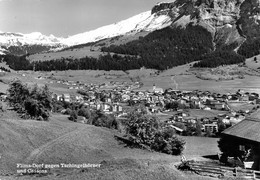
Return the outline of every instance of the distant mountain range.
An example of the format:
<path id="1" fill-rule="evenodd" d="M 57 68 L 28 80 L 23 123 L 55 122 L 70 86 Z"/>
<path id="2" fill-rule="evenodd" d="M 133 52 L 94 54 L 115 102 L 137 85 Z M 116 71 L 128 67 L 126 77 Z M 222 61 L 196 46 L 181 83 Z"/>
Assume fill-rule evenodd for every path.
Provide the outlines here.
<path id="1" fill-rule="evenodd" d="M 0 52 L 6 53 L 10 50 L 12 54 L 12 49 L 19 47 L 22 50 L 17 53 L 13 52 L 14 54 L 18 54 L 20 55 L 25 53 L 24 51 L 30 52 L 31 50 L 30 46 L 37 46 L 41 52 L 45 46 L 47 48 L 43 50 L 49 50 L 60 49 L 66 47 L 93 42 L 108 38 L 129 34 L 134 34 L 142 31 L 146 31 L 151 32 L 168 26 L 172 24 L 171 18 L 167 15 L 158 15 L 155 13 L 151 13 L 151 11 L 148 11 L 137 15 L 125 20 L 90 31 L 83 33 L 74 35 L 67 38 L 59 38 L 52 35 L 48 36 L 44 35 L 39 32 L 29 33 L 31 34 L 13 33 L 0 33 L 0 45 L 1 47 Z"/>
<path id="2" fill-rule="evenodd" d="M 78 48 L 82 48 L 81 44 L 85 44 L 93 42 L 99 42 L 100 49 L 104 52 L 112 52 L 117 54 L 134 55 L 143 58 L 143 61 L 156 58 L 160 60 L 170 62 L 170 66 L 177 65 L 185 59 L 185 63 L 196 60 L 209 53 L 221 50 L 229 51 L 233 51 L 245 57 L 251 57 L 260 53 L 260 0 L 176 0 L 169 3 L 162 2 L 155 5 L 151 10 L 132 17 L 128 19 L 90 31 L 65 38 L 57 38 L 52 35 L 46 36 L 39 33 L 24 34 L 18 33 L 0 33 L 0 54 L 9 53 L 19 55 L 30 53 L 29 54 L 50 51 L 59 51 L 63 49 L 70 49 L 70 47 Z M 114 43 L 127 36 L 137 36 L 137 38 L 124 42 Z M 100 42 L 108 39 L 113 39 L 113 47 L 109 44 Z M 143 33 L 144 38 L 139 38 L 139 33 Z M 85 53 L 82 57 L 86 57 Z"/>

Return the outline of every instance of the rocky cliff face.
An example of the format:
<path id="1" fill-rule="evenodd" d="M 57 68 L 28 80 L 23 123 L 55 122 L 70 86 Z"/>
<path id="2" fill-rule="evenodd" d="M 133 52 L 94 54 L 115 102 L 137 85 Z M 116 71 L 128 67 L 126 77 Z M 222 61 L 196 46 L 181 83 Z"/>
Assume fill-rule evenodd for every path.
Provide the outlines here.
<path id="1" fill-rule="evenodd" d="M 260 1 L 258 0 L 246 0 L 241 4 L 240 11 L 240 17 L 238 23 L 247 39 L 251 41 L 252 40 L 260 37 Z"/>
<path id="2" fill-rule="evenodd" d="M 160 3 L 153 7 L 152 12 L 159 15 L 162 14 L 169 15 L 172 19 L 173 22 L 171 26 L 174 27 L 180 27 L 185 28 L 189 24 L 200 25 L 207 29 L 211 33 L 214 40 L 215 49 L 227 48 L 236 50 L 240 47 L 243 42 L 248 41 L 252 41 L 260 36 L 260 0 L 193 0 L 177 0 L 170 3 Z"/>

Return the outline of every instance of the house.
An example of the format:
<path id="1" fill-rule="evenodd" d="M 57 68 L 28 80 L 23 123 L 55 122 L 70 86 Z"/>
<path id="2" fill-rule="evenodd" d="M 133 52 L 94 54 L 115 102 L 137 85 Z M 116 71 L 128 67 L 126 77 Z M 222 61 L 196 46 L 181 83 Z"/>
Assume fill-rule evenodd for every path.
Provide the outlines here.
<path id="1" fill-rule="evenodd" d="M 173 125 L 169 125 L 169 127 L 173 128 L 176 132 L 177 134 L 181 134 L 184 130 L 180 128 Z"/>
<path id="2" fill-rule="evenodd" d="M 252 94 L 250 95 L 249 96 L 249 101 L 254 101 L 259 98 L 258 97 L 258 96 Z"/>
<path id="3" fill-rule="evenodd" d="M 222 122 L 225 124 L 230 125 L 231 123 L 230 118 L 228 117 L 223 119 L 222 118 Z"/>
<path id="4" fill-rule="evenodd" d="M 230 141 L 239 143 L 238 147 L 236 148 L 243 149 L 240 147 L 244 147 L 243 150 L 246 147 L 250 149 L 252 153 L 254 164 L 253 162 L 252 169 L 256 170 L 260 170 L 260 119 L 260 110 L 258 110 L 249 117 L 246 118 L 240 122 L 222 132 L 222 136 L 230 139 Z"/>
<path id="5" fill-rule="evenodd" d="M 151 88 L 150 92 L 159 93 L 163 94 L 162 93 L 164 92 L 162 88 L 157 88 L 154 83 L 152 90 Z"/>
<path id="6" fill-rule="evenodd" d="M 256 104 L 260 104 L 260 99 L 256 99 Z"/>
<path id="7" fill-rule="evenodd" d="M 112 101 L 112 99 L 111 98 L 107 98 L 105 99 L 106 103 L 111 103 Z"/>
<path id="8" fill-rule="evenodd" d="M 108 112 L 110 112 L 112 109 L 111 105 L 104 103 L 103 106 L 103 111 Z"/>
<path id="9" fill-rule="evenodd" d="M 123 94 L 122 96 L 122 100 L 125 101 L 126 101 L 130 100 L 130 96 L 126 94 Z"/>
<path id="10" fill-rule="evenodd" d="M 112 107 L 112 111 L 115 112 L 119 111 L 118 110 L 118 105 L 114 104 Z"/>
<path id="11" fill-rule="evenodd" d="M 58 101 L 63 101 L 62 95 L 54 94 L 52 94 L 52 99 L 54 99 Z"/>
<path id="12" fill-rule="evenodd" d="M 211 110 L 211 108 L 207 106 L 205 106 L 201 109 L 206 110 Z"/>
<path id="13" fill-rule="evenodd" d="M 102 107 L 101 104 L 98 103 L 96 106 L 97 111 L 98 110 L 101 110 Z"/>
<path id="14" fill-rule="evenodd" d="M 1 101 L 5 101 L 7 98 L 7 94 L 0 92 L 0 99 Z"/>
<path id="15" fill-rule="evenodd" d="M 213 133 L 218 132 L 218 125 L 216 123 L 213 123 L 209 124 L 204 124 L 203 126 L 203 130 L 204 128 L 205 132 L 209 132 L 208 131 Z"/>
<path id="16" fill-rule="evenodd" d="M 117 107 L 117 111 L 122 112 L 123 110 L 122 106 L 118 105 Z"/>
<path id="17" fill-rule="evenodd" d="M 68 102 L 70 102 L 70 94 L 63 94 L 62 97 L 63 101 Z"/>
<path id="18" fill-rule="evenodd" d="M 221 110 L 225 109 L 225 103 L 216 103 L 215 102 L 214 107 L 216 110 Z"/>
<path id="19" fill-rule="evenodd" d="M 240 97 L 239 100 L 242 101 L 249 101 L 249 96 L 248 95 L 244 95 Z"/>

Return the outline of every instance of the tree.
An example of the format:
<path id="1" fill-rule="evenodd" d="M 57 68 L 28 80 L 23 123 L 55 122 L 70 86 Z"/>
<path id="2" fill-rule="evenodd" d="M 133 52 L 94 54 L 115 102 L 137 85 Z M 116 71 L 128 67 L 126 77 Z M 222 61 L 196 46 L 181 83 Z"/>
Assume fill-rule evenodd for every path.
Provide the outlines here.
<path id="1" fill-rule="evenodd" d="M 7 99 L 9 103 L 18 113 L 22 114 L 22 117 L 26 117 L 37 118 L 41 116 L 44 120 L 48 120 L 49 116 L 49 112 L 47 111 L 51 110 L 51 105 L 52 101 L 51 100 L 51 95 L 47 85 L 46 87 L 46 85 L 42 88 L 40 88 L 36 85 L 31 89 L 26 86 L 28 85 L 21 84 L 23 83 L 19 80 L 15 80 L 17 81 L 12 82 L 8 90 L 8 97 Z"/>
<path id="2" fill-rule="evenodd" d="M 202 126 L 201 121 L 200 119 L 197 119 L 196 124 L 196 134 L 197 136 L 201 136 L 202 132 L 201 130 Z"/>
<path id="3" fill-rule="evenodd" d="M 73 109 L 70 113 L 69 121 L 70 120 L 76 122 L 76 121 L 78 117 L 77 112 L 74 110 Z"/>
<path id="4" fill-rule="evenodd" d="M 88 123 L 96 126 L 109 128 L 112 129 L 118 129 L 119 125 L 119 123 L 115 118 L 113 115 L 107 115 L 102 112 L 103 111 L 98 110 L 93 112 L 92 111 L 91 116 L 88 122 Z"/>
<path id="5" fill-rule="evenodd" d="M 220 119 L 219 118 L 217 125 L 218 123 L 218 134 L 222 134 L 220 133 L 226 129 L 226 126 L 224 122 Z"/>
<path id="6" fill-rule="evenodd" d="M 39 100 L 44 107 L 49 110 L 53 109 L 52 108 L 52 100 L 51 93 L 49 89 L 49 88 L 50 87 L 45 84 L 41 91 L 41 93 L 39 99 Z"/>
<path id="7" fill-rule="evenodd" d="M 82 107 L 81 107 L 78 112 L 78 116 L 83 116 L 87 119 L 89 119 L 91 115 L 90 110 L 88 108 Z"/>
<path id="8" fill-rule="evenodd" d="M 175 102 L 170 102 L 165 105 L 166 110 L 167 109 L 170 109 L 177 110 L 179 105 L 178 102 L 174 101 Z"/>
<path id="9" fill-rule="evenodd" d="M 206 137 L 212 137 L 213 135 L 212 131 L 209 129 L 207 129 L 206 132 Z"/>
<path id="10" fill-rule="evenodd" d="M 184 141 L 175 136 L 175 132 L 176 131 L 171 128 L 165 126 L 165 124 L 159 122 L 157 118 L 153 116 L 149 116 L 146 111 L 144 107 L 135 107 L 129 114 L 129 115 L 125 123 L 126 129 L 126 133 L 129 137 L 129 140 L 134 144 L 140 146 L 145 147 L 161 152 L 174 155 L 179 155 L 183 151 L 185 143 Z"/>
<path id="11" fill-rule="evenodd" d="M 29 97 L 30 93 L 28 87 L 25 85 L 19 80 L 14 80 L 10 85 L 8 90 L 8 95 L 7 99 L 9 103 L 9 105 L 13 107 L 17 110 L 21 110 L 24 105 L 23 105 L 25 100 Z"/>
<path id="12" fill-rule="evenodd" d="M 184 141 L 180 139 L 175 136 L 175 131 L 171 128 L 165 128 L 158 130 L 155 136 L 154 141 L 151 148 L 157 151 L 173 155 L 179 155 L 184 149 L 185 141 Z"/>
<path id="13" fill-rule="evenodd" d="M 196 134 L 196 130 L 197 130 L 195 126 L 191 123 L 187 123 L 186 128 L 186 129 L 183 133 L 183 135 L 190 136 L 194 136 L 192 135 Z"/>
<path id="14" fill-rule="evenodd" d="M 129 114 L 126 126 L 126 133 L 127 133 L 134 137 L 134 143 L 143 144 L 150 146 L 152 144 L 153 140 L 154 137 L 159 127 L 159 121 L 155 117 L 151 117 L 147 116 L 144 109 L 136 109 Z"/>

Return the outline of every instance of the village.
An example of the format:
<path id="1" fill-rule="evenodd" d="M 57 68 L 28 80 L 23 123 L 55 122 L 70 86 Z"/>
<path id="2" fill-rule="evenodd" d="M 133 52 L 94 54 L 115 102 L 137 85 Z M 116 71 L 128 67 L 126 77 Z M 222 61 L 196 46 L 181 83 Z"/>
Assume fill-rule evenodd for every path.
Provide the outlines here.
<path id="1" fill-rule="evenodd" d="M 160 120 L 165 122 L 171 127 L 175 129 L 176 133 L 182 135 L 196 135 L 196 127 L 199 122 L 202 133 L 208 136 L 214 136 L 225 129 L 243 120 L 260 106 L 259 94 L 255 93 L 250 93 L 239 90 L 234 93 L 221 94 L 198 90 L 190 91 L 185 91 L 175 90 L 170 88 L 165 90 L 156 86 L 155 83 L 149 90 L 140 90 L 142 83 L 138 82 L 129 83 L 125 82 L 118 82 L 112 81 L 108 83 L 96 84 L 84 84 L 80 82 L 68 81 L 51 81 L 50 84 L 55 83 L 65 85 L 69 90 L 74 89 L 78 93 L 74 94 L 65 93 L 63 94 L 52 93 L 52 98 L 57 101 L 71 103 L 79 103 L 90 109 L 99 110 L 107 114 L 112 114 L 118 119 L 126 117 L 132 105 L 143 105 L 146 109 L 148 114 L 158 116 Z M 202 115 L 196 116 L 193 112 L 202 112 Z M 187 134 L 187 128 L 191 131 Z"/>

